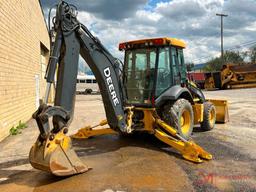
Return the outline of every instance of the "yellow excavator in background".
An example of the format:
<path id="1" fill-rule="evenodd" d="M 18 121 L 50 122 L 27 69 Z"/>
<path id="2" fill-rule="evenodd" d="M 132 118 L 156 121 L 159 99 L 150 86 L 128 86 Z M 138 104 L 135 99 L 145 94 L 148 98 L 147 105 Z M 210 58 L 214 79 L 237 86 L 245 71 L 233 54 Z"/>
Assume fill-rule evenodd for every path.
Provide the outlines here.
<path id="1" fill-rule="evenodd" d="M 239 64 L 229 64 L 223 65 L 222 71 L 205 73 L 205 83 L 204 85 L 205 89 L 209 90 L 218 89 L 224 89 L 245 88 L 249 88 L 256 87 L 256 64 L 254 63 L 245 64 L 247 63 L 243 63 Z"/>
<path id="2" fill-rule="evenodd" d="M 81 55 L 93 71 L 100 88 L 107 119 L 100 122 L 99 127 L 108 124 L 110 128 L 96 129 L 90 126 L 83 128 L 73 138 L 86 138 L 97 135 L 117 133 L 122 134 L 130 134 L 143 131 L 154 135 L 160 140 L 177 150 L 187 160 L 198 163 L 212 159 L 212 155 L 194 142 L 190 137 L 195 124 L 200 124 L 203 130 L 212 130 L 217 120 L 227 119 L 227 108 L 226 101 L 210 101 L 205 98 L 201 90 L 187 81 L 183 53 L 185 46 L 183 42 L 174 38 L 156 38 L 125 42 L 119 45 L 119 49 L 125 52 L 124 64 L 110 54 L 97 38 L 93 36 L 87 28 L 77 20 L 77 14 L 76 7 L 63 1 L 56 5 L 56 15 L 53 28 L 55 35 L 46 75 L 47 86 L 45 99 L 33 116 L 37 123 L 40 133 L 36 143 L 32 146 L 29 157 L 31 165 L 35 168 L 46 171 L 58 176 L 66 176 L 86 172 L 90 168 L 80 161 L 72 147 L 71 138 L 66 135 L 73 116 L 79 55 Z M 58 69 L 54 106 L 48 105 L 49 90 L 54 80 L 56 69 Z M 214 106 L 218 102 L 219 107 Z M 52 124 L 49 123 L 52 117 Z"/>

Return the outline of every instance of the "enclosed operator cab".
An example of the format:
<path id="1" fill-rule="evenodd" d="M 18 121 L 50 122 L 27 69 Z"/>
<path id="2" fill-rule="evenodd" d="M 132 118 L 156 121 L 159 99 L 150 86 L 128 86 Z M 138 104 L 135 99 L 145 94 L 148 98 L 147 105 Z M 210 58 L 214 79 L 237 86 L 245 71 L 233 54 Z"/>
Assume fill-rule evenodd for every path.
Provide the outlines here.
<path id="1" fill-rule="evenodd" d="M 119 50 L 125 50 L 124 73 L 124 84 L 126 92 L 127 98 L 127 103 L 137 106 L 146 106 L 150 107 L 155 104 L 155 100 L 171 87 L 175 85 L 179 85 L 186 82 L 186 68 L 184 62 L 183 50 L 185 47 L 185 43 L 181 41 L 174 38 L 156 38 L 154 39 L 149 39 L 134 41 L 127 42 L 119 44 Z"/>

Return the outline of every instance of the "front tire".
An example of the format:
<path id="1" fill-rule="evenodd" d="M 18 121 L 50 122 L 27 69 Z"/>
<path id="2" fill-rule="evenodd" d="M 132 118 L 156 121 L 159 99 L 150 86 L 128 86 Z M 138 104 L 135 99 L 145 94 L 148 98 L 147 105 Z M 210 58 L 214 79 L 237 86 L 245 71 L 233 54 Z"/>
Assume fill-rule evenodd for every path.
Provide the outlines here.
<path id="1" fill-rule="evenodd" d="M 205 102 L 204 104 L 203 121 L 201 124 L 201 129 L 205 131 L 208 131 L 213 129 L 215 125 L 216 119 L 216 110 L 214 105 L 210 102 Z"/>
<path id="2" fill-rule="evenodd" d="M 178 99 L 177 101 L 164 105 L 162 113 L 163 122 L 164 121 L 171 126 L 176 129 L 181 136 L 186 139 L 189 139 L 193 131 L 194 123 L 194 119 L 193 110 L 192 106 L 188 100 L 184 99 Z"/>

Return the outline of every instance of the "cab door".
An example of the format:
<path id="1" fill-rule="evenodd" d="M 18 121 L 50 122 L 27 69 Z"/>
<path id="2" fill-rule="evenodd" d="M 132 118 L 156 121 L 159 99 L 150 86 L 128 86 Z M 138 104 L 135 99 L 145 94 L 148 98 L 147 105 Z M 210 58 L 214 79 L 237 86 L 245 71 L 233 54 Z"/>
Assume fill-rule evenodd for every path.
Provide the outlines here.
<path id="1" fill-rule="evenodd" d="M 186 79 L 186 67 L 184 63 L 183 49 L 181 48 L 175 47 L 171 47 L 171 61 L 172 69 L 173 81 L 173 85 L 182 84 L 180 83 L 185 83 Z"/>
<path id="2" fill-rule="evenodd" d="M 157 70 L 156 89 L 156 97 L 158 97 L 160 95 L 170 87 L 172 86 L 172 71 L 170 63 L 170 52 L 169 45 L 168 47 L 160 48 L 159 47 L 158 54 L 158 61 Z"/>
<path id="3" fill-rule="evenodd" d="M 171 59 L 172 75 L 172 84 L 175 85 L 180 84 L 181 82 L 181 75 L 179 66 L 178 55 L 177 48 L 175 47 L 171 47 Z"/>
<path id="4" fill-rule="evenodd" d="M 178 62 L 180 75 L 181 81 L 181 83 L 185 83 L 187 78 L 187 70 L 184 62 L 183 49 L 179 48 L 177 48 L 177 52 Z"/>
<path id="5" fill-rule="evenodd" d="M 127 103 L 132 104 L 148 104 L 150 103 L 153 90 L 154 86 L 155 73 L 155 69 L 157 49 L 155 48 L 148 48 L 146 49 L 140 49 L 128 50 L 126 51 L 125 68 L 125 76 L 124 85 L 126 88 L 127 99 Z"/>

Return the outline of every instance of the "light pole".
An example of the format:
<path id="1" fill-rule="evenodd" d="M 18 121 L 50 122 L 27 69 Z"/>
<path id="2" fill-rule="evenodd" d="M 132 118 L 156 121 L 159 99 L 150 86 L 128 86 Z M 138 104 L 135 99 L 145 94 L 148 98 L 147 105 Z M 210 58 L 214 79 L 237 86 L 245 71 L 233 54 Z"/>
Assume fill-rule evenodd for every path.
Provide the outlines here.
<path id="1" fill-rule="evenodd" d="M 224 58 L 223 57 L 224 53 L 223 44 L 223 17 L 227 17 L 229 15 L 223 14 L 218 14 L 217 12 L 216 16 L 220 16 L 221 18 L 221 53 L 222 65 L 224 62 Z"/>

